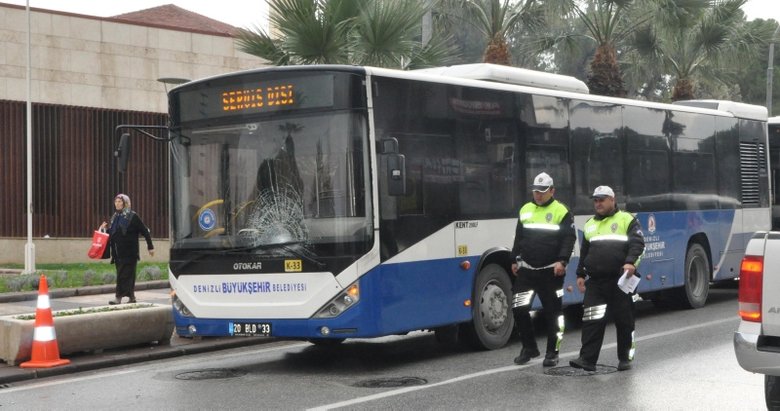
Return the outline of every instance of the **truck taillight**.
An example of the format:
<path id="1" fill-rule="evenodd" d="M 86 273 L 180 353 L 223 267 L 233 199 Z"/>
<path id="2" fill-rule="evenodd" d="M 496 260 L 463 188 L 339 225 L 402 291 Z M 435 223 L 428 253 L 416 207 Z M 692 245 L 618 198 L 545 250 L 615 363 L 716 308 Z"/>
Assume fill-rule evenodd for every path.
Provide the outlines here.
<path id="1" fill-rule="evenodd" d="M 764 261 L 763 256 L 750 256 L 746 255 L 742 261 L 740 269 L 740 276 L 738 300 L 739 302 L 739 315 L 744 321 L 761 322 L 762 276 L 763 278 L 763 265 Z"/>

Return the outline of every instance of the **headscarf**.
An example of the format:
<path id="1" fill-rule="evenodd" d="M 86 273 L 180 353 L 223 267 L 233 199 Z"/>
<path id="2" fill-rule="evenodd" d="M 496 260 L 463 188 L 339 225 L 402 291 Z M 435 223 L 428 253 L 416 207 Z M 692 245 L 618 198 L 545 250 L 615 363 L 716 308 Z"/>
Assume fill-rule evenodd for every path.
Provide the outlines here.
<path id="1" fill-rule="evenodd" d="M 118 229 L 120 229 L 123 235 L 125 235 L 131 218 L 131 208 L 130 210 L 131 202 L 129 196 L 120 193 L 115 196 L 115 199 L 122 199 L 124 206 L 121 210 L 117 210 L 111 218 L 109 225 L 109 234 L 114 235 Z"/>
<path id="2" fill-rule="evenodd" d="M 116 195 L 115 199 L 118 198 L 122 200 L 124 204 L 124 206 L 123 210 L 128 209 L 130 209 L 131 205 L 131 201 L 129 197 L 125 194 L 124 194 L 121 193 Z"/>

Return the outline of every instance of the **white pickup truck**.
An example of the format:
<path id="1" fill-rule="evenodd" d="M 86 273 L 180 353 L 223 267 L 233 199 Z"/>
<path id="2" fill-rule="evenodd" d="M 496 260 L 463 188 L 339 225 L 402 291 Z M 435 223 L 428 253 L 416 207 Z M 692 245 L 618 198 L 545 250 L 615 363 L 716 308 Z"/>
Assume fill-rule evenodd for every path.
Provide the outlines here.
<path id="1" fill-rule="evenodd" d="M 739 313 L 741 321 L 734 335 L 734 346 L 737 359 L 741 367 L 748 371 L 765 374 L 765 389 L 766 405 L 769 410 L 780 410 L 780 232 L 756 232 L 748 243 L 740 269 L 739 300 Z"/>

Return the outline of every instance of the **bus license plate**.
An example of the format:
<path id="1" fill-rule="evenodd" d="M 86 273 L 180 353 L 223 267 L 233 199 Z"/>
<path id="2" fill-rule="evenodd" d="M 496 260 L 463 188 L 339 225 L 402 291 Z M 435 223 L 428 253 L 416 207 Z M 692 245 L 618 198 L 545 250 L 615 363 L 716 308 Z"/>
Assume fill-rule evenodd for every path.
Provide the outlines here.
<path id="1" fill-rule="evenodd" d="M 230 325 L 232 329 L 231 335 L 236 336 L 271 336 L 271 323 L 242 323 L 234 322 Z"/>

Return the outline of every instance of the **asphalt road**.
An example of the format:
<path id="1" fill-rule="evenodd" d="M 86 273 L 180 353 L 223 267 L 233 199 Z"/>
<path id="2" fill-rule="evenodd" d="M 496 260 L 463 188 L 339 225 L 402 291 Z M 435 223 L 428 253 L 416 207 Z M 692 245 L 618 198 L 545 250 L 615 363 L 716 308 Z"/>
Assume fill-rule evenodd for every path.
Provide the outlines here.
<path id="1" fill-rule="evenodd" d="M 634 370 L 585 376 L 547 375 L 539 358 L 522 367 L 511 363 L 520 348 L 517 340 L 502 350 L 479 352 L 437 343 L 430 332 L 368 340 L 353 340 L 336 347 L 321 347 L 299 342 L 280 342 L 30 381 L 0 388 L 0 406 L 3 410 L 58 409 L 361 409 L 503 409 L 608 410 L 763 410 L 763 377 L 745 372 L 736 364 L 731 339 L 737 324 L 736 289 L 713 289 L 707 307 L 698 310 L 660 311 L 647 302 L 638 304 L 637 353 Z M 552 371 L 567 374 L 566 360 L 575 357 L 579 348 L 580 328 L 569 326 L 563 345 L 561 366 Z M 599 363 L 609 367 L 617 365 L 613 326 L 609 327 Z"/>

